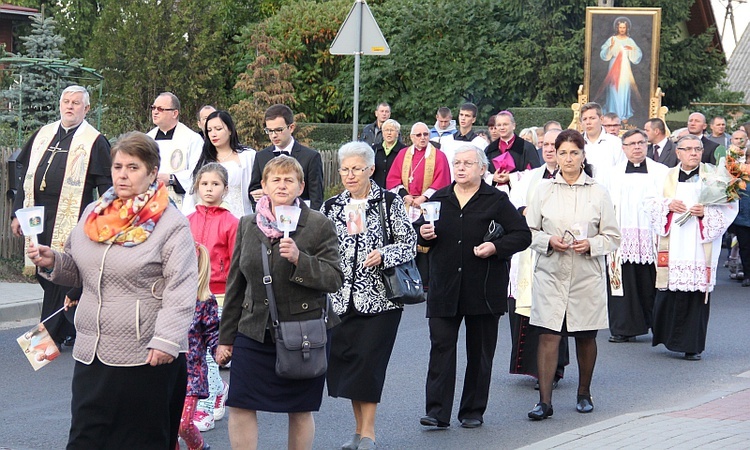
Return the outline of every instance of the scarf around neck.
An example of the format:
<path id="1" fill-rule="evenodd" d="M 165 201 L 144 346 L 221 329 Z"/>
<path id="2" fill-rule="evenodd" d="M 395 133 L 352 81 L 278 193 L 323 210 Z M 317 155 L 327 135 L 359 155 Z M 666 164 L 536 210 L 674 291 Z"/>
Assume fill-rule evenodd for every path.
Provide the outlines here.
<path id="1" fill-rule="evenodd" d="M 130 199 L 124 200 L 118 197 L 112 187 L 101 196 L 93 210 L 86 219 L 84 226 L 85 233 L 94 242 L 114 244 L 130 247 L 135 246 L 146 241 L 161 217 L 169 202 L 168 191 L 163 182 L 157 180 L 149 186 L 146 192 Z"/>
<path id="2" fill-rule="evenodd" d="M 259 228 L 269 239 L 279 239 L 285 234 L 278 229 L 277 223 L 271 207 L 270 197 L 265 195 L 258 200 L 256 210 L 256 221 Z M 300 207 L 300 199 L 296 198 L 294 201 L 294 206 Z"/>

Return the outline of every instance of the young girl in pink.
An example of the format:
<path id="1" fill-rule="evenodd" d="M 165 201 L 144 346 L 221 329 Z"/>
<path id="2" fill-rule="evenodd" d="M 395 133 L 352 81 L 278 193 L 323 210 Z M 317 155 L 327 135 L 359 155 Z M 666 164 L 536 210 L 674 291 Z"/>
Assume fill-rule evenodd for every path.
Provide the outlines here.
<path id="1" fill-rule="evenodd" d="M 185 400 L 179 428 L 179 435 L 185 442 L 190 450 L 206 450 L 210 448 L 204 441 L 200 432 L 194 422 L 194 417 L 198 400 L 209 396 L 208 381 L 208 368 L 206 362 L 206 353 L 207 349 L 214 355 L 217 348 L 219 319 L 216 299 L 209 289 L 209 276 L 211 268 L 208 252 L 204 246 L 196 244 L 199 270 L 198 293 L 193 321 L 188 333 L 189 348 L 187 359 L 188 382 Z M 178 442 L 176 450 L 181 450 Z"/>
<path id="2" fill-rule="evenodd" d="M 188 216 L 190 226 L 195 242 L 203 245 L 207 248 L 211 261 L 210 290 L 216 297 L 219 308 L 218 313 L 221 317 L 221 309 L 226 288 L 226 282 L 232 254 L 234 247 L 239 220 L 232 214 L 223 202 L 228 192 L 228 172 L 220 163 L 208 163 L 199 169 L 195 176 L 192 191 L 198 195 L 200 202 L 196 206 L 196 211 Z M 212 357 L 207 355 L 208 373 L 209 397 L 199 402 L 194 418 L 195 423 L 200 431 L 207 431 L 214 428 L 214 421 L 223 419 L 225 412 L 225 404 L 229 385 L 221 379 L 218 366 Z"/>

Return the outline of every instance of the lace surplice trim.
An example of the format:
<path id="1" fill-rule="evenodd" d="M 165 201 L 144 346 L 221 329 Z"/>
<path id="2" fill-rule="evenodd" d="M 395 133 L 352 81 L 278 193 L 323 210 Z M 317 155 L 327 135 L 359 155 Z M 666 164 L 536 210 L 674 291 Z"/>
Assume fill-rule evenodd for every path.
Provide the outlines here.
<path id="1" fill-rule="evenodd" d="M 644 206 L 646 210 L 652 229 L 656 231 L 660 235 L 664 235 L 667 224 L 667 220 L 669 213 L 669 206 L 670 199 L 660 198 L 662 199 L 654 199 L 644 202 Z"/>
<path id="2" fill-rule="evenodd" d="M 649 230 L 634 228 L 625 228 L 620 230 L 622 237 L 620 247 L 622 262 L 641 264 L 647 264 L 654 263 L 655 259 L 655 245 L 653 233 Z"/>
<path id="3" fill-rule="evenodd" d="M 695 292 L 695 291 L 706 292 L 707 287 L 706 278 L 706 267 L 702 264 L 696 261 L 670 261 L 668 289 L 672 291 Z M 712 292 L 715 281 L 715 269 L 714 267 L 710 284 L 707 291 Z"/>
<path id="4" fill-rule="evenodd" d="M 709 205 L 704 207 L 704 216 L 702 220 L 703 230 L 702 234 L 704 239 L 701 242 L 709 242 L 721 237 L 728 226 L 725 220 L 725 216 L 720 207 L 712 206 Z"/>

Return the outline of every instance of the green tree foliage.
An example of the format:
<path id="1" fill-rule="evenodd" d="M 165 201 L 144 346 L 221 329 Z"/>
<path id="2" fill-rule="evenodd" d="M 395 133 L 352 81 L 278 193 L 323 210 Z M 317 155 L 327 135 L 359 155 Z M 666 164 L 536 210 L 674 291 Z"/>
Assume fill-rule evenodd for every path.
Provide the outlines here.
<path id="1" fill-rule="evenodd" d="M 5 122 L 11 123 L 14 127 L 18 126 L 19 115 L 22 117 L 23 124 L 21 134 L 25 135 L 45 124 L 59 119 L 58 107 L 60 94 L 65 87 L 71 83 L 64 80 L 70 71 L 63 69 L 52 70 L 36 66 L 23 66 L 15 65 L 11 67 L 15 82 L 11 87 L 0 94 L 6 104 L 10 104 L 11 108 L 0 117 Z M 50 17 L 32 16 L 31 35 L 20 37 L 23 43 L 24 51 L 20 56 L 30 58 L 51 59 L 60 60 L 66 58 L 61 48 L 65 40 L 55 32 L 56 22 Z"/>
<path id="2" fill-rule="evenodd" d="M 325 122 L 335 122 L 345 119 L 346 115 L 342 110 L 343 97 L 349 97 L 350 93 L 343 93 L 337 90 L 335 81 L 345 60 L 330 54 L 328 50 L 352 3 L 351 0 L 332 0 L 328 1 L 300 0 L 281 7 L 276 14 L 259 24 L 253 25 L 244 30 L 239 40 L 244 43 L 239 60 L 253 63 L 245 59 L 249 55 L 253 60 L 264 55 L 252 52 L 246 53 L 247 47 L 254 48 L 250 43 L 255 35 L 264 33 L 275 38 L 268 43 L 274 51 L 278 51 L 282 60 L 294 66 L 296 70 L 292 77 L 297 107 L 310 121 Z"/>
<path id="3" fill-rule="evenodd" d="M 60 25 L 59 29 L 65 40 L 64 50 L 69 55 L 79 58 L 83 57 L 92 39 L 92 35 L 105 1 L 89 0 L 59 0 L 53 4 L 52 13 Z"/>
<path id="4" fill-rule="evenodd" d="M 690 8 L 695 0 L 626 0 L 622 6 L 634 7 L 639 6 L 662 7 L 662 21 L 659 64 L 659 85 L 665 93 L 663 104 L 676 111 L 688 107 L 689 103 L 707 94 L 716 87 L 725 76 L 726 63 L 721 52 L 712 46 L 713 28 L 698 36 L 687 36 L 683 23 L 689 19 Z"/>
<path id="5" fill-rule="evenodd" d="M 462 2 L 447 2 L 436 0 L 387 0 L 371 8 L 391 48 L 391 55 L 383 57 L 362 57 L 360 116 L 366 121 L 371 120 L 373 107 L 380 101 L 391 102 L 395 116 L 411 121 L 433 116 L 437 107 L 444 105 L 454 108 L 467 100 L 480 106 L 480 119 L 499 109 L 515 106 L 567 107 L 577 100 L 577 88 L 583 82 L 585 14 L 586 6 L 596 6 L 595 0 L 541 0 L 532 2 L 525 0 L 469 0 Z M 672 109 L 681 109 L 716 85 L 724 74 L 723 55 L 711 47 L 712 29 L 700 36 L 686 36 L 684 28 L 693 0 L 622 0 L 617 6 L 640 7 L 662 7 L 662 27 L 660 47 L 659 84 L 666 94 L 664 104 Z M 348 62 L 336 82 L 340 91 L 351 91 L 352 71 Z M 346 95 L 342 109 L 351 110 L 351 96 Z"/>
<path id="6" fill-rule="evenodd" d="M 134 129 L 145 131 L 152 127 L 148 107 L 160 92 L 171 91 L 180 98 L 182 105 L 181 120 L 190 125 L 197 109 L 204 103 L 223 104 L 228 96 L 226 86 L 231 84 L 227 79 L 232 73 L 228 71 L 227 44 L 222 33 L 221 4 L 212 0 L 163 0 L 159 2 L 146 2 L 139 0 L 122 0 L 106 3 L 94 30 L 91 44 L 87 52 L 86 61 L 104 75 L 106 89 L 104 102 L 108 108 L 102 128 L 111 135 Z"/>

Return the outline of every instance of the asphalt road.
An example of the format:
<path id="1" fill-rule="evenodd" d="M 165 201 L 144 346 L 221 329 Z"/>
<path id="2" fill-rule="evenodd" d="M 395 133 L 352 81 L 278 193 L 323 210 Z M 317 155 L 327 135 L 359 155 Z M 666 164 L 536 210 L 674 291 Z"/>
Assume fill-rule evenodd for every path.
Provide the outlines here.
<path id="1" fill-rule="evenodd" d="M 499 342 L 495 360 L 490 402 L 483 427 L 471 430 L 462 429 L 455 418 L 456 404 L 451 428 L 443 430 L 426 429 L 417 422 L 424 411 L 424 390 L 429 342 L 423 305 L 407 307 L 401 325 L 377 419 L 378 445 L 383 449 L 506 449 L 522 447 L 570 430 L 623 414 L 675 406 L 714 391 L 750 387 L 750 379 L 740 375 L 750 370 L 750 289 L 729 280 L 725 268 L 719 271 L 719 285 L 713 297 L 706 352 L 701 362 L 689 362 L 662 347 L 652 347 L 648 337 L 640 337 L 636 343 L 617 344 L 607 343 L 608 331 L 599 332 L 599 352 L 592 389 L 596 410 L 586 416 L 575 411 L 577 372 L 574 354 L 566 375 L 553 395 L 555 417 L 541 422 L 530 422 L 525 415 L 538 399 L 531 377 L 508 374 L 510 348 L 507 318 L 502 317 Z M 37 372 L 32 370 L 15 341 L 28 327 L 0 330 L 0 360 L 3 381 L 0 393 L 0 449 L 59 449 L 65 446 L 70 417 L 70 383 L 74 362 L 68 350 L 52 364 Z M 320 411 L 314 415 L 317 427 L 314 449 L 337 449 L 353 432 L 351 409 L 347 400 L 325 397 Z M 260 449 L 286 449 L 286 415 L 260 413 Z M 204 436 L 214 450 L 229 449 L 226 418 Z M 462 383 L 463 352 L 459 352 L 458 397 Z M 228 379 L 228 372 L 221 372 Z"/>

